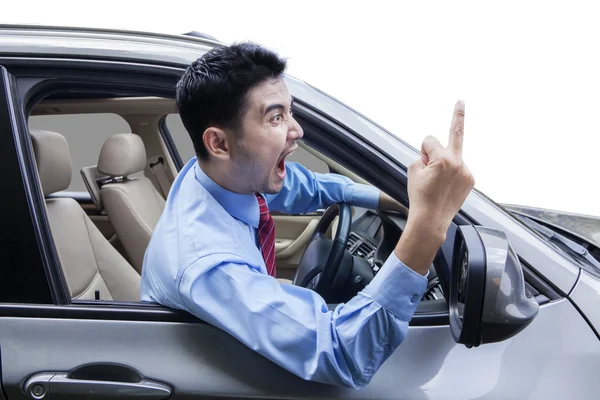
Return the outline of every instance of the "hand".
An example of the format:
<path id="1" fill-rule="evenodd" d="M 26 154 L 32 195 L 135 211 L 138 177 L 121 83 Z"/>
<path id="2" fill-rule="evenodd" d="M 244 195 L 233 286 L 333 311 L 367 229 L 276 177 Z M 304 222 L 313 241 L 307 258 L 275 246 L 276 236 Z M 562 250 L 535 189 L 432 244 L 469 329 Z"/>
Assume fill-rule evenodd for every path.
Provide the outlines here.
<path id="1" fill-rule="evenodd" d="M 410 205 L 406 228 L 396 248 L 396 254 L 400 260 L 410 267 L 425 275 L 439 247 L 445 239 L 446 232 L 453 218 L 461 207 L 475 183 L 473 176 L 462 160 L 462 153 L 464 130 L 464 121 L 465 111 L 463 101 L 458 101 L 455 106 L 447 148 L 443 147 L 435 137 L 431 136 L 426 137 L 421 145 L 422 157 L 410 166 L 408 170 L 408 193 Z"/>
<path id="2" fill-rule="evenodd" d="M 464 130 L 464 119 L 465 111 L 463 101 L 456 102 L 447 148 L 443 147 L 435 137 L 431 136 L 426 137 L 422 144 L 422 158 L 410 166 L 408 172 L 408 192 L 410 204 L 410 218 L 417 220 L 445 233 L 451 221 L 462 205 L 474 185 L 474 178 L 462 159 L 462 153 Z"/>

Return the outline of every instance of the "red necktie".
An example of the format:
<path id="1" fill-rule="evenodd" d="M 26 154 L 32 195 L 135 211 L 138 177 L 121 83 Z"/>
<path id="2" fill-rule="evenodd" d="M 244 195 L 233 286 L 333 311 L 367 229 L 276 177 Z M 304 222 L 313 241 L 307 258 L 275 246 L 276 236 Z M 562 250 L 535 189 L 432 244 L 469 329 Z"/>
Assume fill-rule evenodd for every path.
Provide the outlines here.
<path id="1" fill-rule="evenodd" d="M 260 217 L 258 231 L 259 242 L 263 258 L 264 259 L 268 274 L 275 277 L 276 273 L 275 258 L 275 226 L 267 205 L 264 199 L 260 194 L 256 193 L 255 195 L 258 200 L 260 208 Z"/>

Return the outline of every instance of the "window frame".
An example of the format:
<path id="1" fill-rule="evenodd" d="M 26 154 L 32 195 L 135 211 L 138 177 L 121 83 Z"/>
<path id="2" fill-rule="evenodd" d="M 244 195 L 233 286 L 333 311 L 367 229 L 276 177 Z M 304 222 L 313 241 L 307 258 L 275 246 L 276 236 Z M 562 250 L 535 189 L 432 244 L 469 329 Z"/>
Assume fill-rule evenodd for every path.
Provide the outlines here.
<path id="1" fill-rule="evenodd" d="M 11 218 L 14 223 L 8 223 L 4 226 L 20 230 L 17 249 L 10 247 L 11 253 L 18 252 L 19 263 L 25 258 L 27 267 L 32 266 L 27 271 L 28 283 L 18 281 L 25 276 L 18 273 L 16 283 L 12 279 L 4 280 L 0 286 L 7 285 L 13 291 L 25 296 L 14 301 L 0 303 L 10 305 L 27 303 L 32 304 L 50 304 L 62 301 L 60 290 L 56 291 L 53 282 L 60 278 L 50 268 L 50 257 L 43 243 L 53 239 L 36 216 L 43 207 L 38 199 L 42 195 L 39 186 L 29 184 L 37 180 L 37 173 L 33 159 L 33 150 L 28 139 L 22 137 L 25 122 L 19 109 L 18 92 L 15 78 L 2 66 L 0 70 L 0 90 L 4 97 L 0 111 L 0 128 L 5 134 L 0 136 L 0 150 L 2 166 L 10 193 L 3 203 L 6 207 L 8 201 L 11 211 L 8 215 L 4 214 L 2 218 Z M 7 272 L 14 270 L 15 266 L 6 264 Z M 21 272 L 21 264 L 17 269 Z M 28 284 L 33 283 L 33 288 Z"/>
<path id="2" fill-rule="evenodd" d="M 0 65 L 6 68 L 11 79 L 9 91 L 6 82 L 2 82 L 4 93 L 11 93 L 6 101 L 16 105 L 13 111 L 14 119 L 0 107 L 0 123 L 9 124 L 14 141 L 9 146 L 2 146 L 2 154 L 13 153 L 18 159 L 19 176 L 11 175 L 16 182 L 21 182 L 22 192 L 28 196 L 29 211 L 28 216 L 34 225 L 31 230 L 36 236 L 40 254 L 37 259 L 45 267 L 35 269 L 42 275 L 48 290 L 46 301 L 0 302 L 0 317 L 88 319 L 102 319 L 134 321 L 190 322 L 206 323 L 186 312 L 171 309 L 158 305 L 138 302 L 130 303 L 114 301 L 89 301 L 71 300 L 48 221 L 42 190 L 39 183 L 32 144 L 29 135 L 26 121 L 34 105 L 51 91 L 60 92 L 68 89 L 102 93 L 108 88 L 119 89 L 136 92 L 174 98 L 173 85 L 169 85 L 168 76 L 174 81 L 183 70 L 170 67 L 154 66 L 143 70 L 168 80 L 150 80 L 154 85 L 140 78 L 139 64 L 100 62 L 90 60 L 33 60 L 16 60 L 0 58 Z M 93 82 L 89 75 L 90 67 L 101 72 L 105 81 Z M 28 294 L 34 293 L 35 289 L 29 287 Z"/>
<path id="3" fill-rule="evenodd" d="M 176 144 L 171 133 L 169 129 L 166 121 L 169 114 L 163 115 L 159 121 L 158 127 L 159 133 L 165 144 L 169 152 L 171 157 L 178 172 L 183 168 L 184 164 Z"/>

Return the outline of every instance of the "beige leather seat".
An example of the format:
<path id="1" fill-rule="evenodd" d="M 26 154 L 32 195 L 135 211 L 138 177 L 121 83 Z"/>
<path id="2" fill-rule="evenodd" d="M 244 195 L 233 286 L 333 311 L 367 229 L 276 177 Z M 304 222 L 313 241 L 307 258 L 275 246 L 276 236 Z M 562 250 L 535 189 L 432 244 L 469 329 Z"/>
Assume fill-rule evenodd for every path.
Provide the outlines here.
<path id="1" fill-rule="evenodd" d="M 165 200 L 146 176 L 134 177 L 130 176 L 144 170 L 146 163 L 146 153 L 143 141 L 138 135 L 130 133 L 112 135 L 108 138 L 101 149 L 97 166 L 98 172 L 111 177 L 111 182 L 103 184 L 100 189 L 100 195 L 103 207 L 109 218 L 129 260 L 137 271 L 141 274 L 144 255 L 153 231 L 164 208 Z"/>
<path id="2" fill-rule="evenodd" d="M 72 299 L 94 299 L 97 290 L 101 300 L 140 301 L 140 276 L 119 253 L 115 250 L 101 233 L 76 201 L 70 198 L 46 199 L 47 215 L 59 258 Z M 72 172 L 71 158 L 67 141 L 61 134 L 49 131 L 31 130 L 32 141 L 41 185 L 45 196 L 67 189 L 70 184 Z"/>

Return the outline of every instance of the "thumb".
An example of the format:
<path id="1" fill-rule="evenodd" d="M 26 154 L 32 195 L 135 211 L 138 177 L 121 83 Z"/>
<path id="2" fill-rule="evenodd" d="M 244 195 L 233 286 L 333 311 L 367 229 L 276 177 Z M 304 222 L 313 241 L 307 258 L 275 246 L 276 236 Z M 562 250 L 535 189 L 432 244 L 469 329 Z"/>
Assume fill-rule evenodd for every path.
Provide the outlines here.
<path id="1" fill-rule="evenodd" d="M 421 171 L 426 168 L 427 164 L 429 161 L 428 159 L 426 163 L 423 158 L 426 156 L 422 156 L 421 159 L 417 159 L 412 163 L 409 165 L 408 170 L 409 176 L 420 171 Z"/>
<path id="2" fill-rule="evenodd" d="M 428 165 L 430 160 L 436 156 L 443 148 L 441 144 L 438 139 L 433 136 L 426 136 L 422 143 L 421 150 L 421 159 L 424 165 Z"/>

